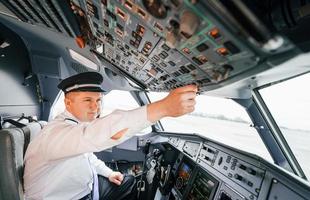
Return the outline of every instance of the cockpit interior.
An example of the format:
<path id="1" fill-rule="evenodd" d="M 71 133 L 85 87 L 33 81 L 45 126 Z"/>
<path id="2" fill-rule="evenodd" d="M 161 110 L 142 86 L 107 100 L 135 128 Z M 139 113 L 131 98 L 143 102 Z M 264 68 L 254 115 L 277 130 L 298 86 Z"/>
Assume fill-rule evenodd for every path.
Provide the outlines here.
<path id="1" fill-rule="evenodd" d="M 304 0 L 135 0 L 0 0 L 0 118 L 1 122 L 0 137 L 0 200 L 24 200 L 22 183 L 23 163 L 23 154 L 28 144 L 48 121 L 56 115 L 55 108 L 61 109 L 63 95 L 56 86 L 60 81 L 74 74 L 91 71 L 99 72 L 103 77 L 103 87 L 107 96 L 115 91 L 127 92 L 138 107 L 153 102 L 152 94 L 166 94 L 173 89 L 190 84 L 198 85 L 198 97 L 212 97 L 230 101 L 240 107 L 249 119 L 243 138 L 236 128 L 231 119 L 228 125 L 216 124 L 211 121 L 198 121 L 195 117 L 199 116 L 205 119 L 212 106 L 207 100 L 200 102 L 206 109 L 201 113 L 197 111 L 187 118 L 173 125 L 180 129 L 167 129 L 164 122 L 159 121 L 151 127 L 119 145 L 95 154 L 112 169 L 135 175 L 137 185 L 137 199 L 176 200 L 310 200 L 310 170 L 309 149 L 310 135 L 309 119 L 310 98 L 308 90 L 310 65 L 310 1 Z M 294 94 L 287 92 L 287 98 L 280 99 L 275 104 L 283 104 L 282 114 L 293 118 L 287 121 L 304 121 L 304 127 L 294 127 L 301 132 L 287 136 L 282 133 L 292 129 L 277 124 L 278 118 L 273 116 L 273 110 L 268 107 L 263 91 L 295 78 L 308 76 L 308 81 L 294 87 L 293 91 L 303 93 L 308 107 L 300 102 L 285 104 Z M 107 102 L 122 101 L 119 107 L 127 101 L 123 96 L 117 96 L 103 103 L 103 113 Z M 256 137 L 262 145 L 257 147 L 250 141 Z M 219 106 L 229 114 L 231 107 Z M 206 128 L 206 134 L 192 128 Z M 240 137 L 230 138 L 231 132 L 236 132 Z M 221 115 L 216 115 L 217 120 L 228 120 Z M 256 151 L 266 151 L 266 156 L 256 153 Z M 235 142 L 243 143 L 240 147 L 231 144 Z M 223 129 L 227 130 L 227 135 L 221 134 Z M 295 146 L 302 149 L 296 153 Z M 256 149 L 250 152 L 246 147 Z M 210 129 L 208 123 L 215 125 Z M 289 109 L 299 105 L 298 109 Z"/>

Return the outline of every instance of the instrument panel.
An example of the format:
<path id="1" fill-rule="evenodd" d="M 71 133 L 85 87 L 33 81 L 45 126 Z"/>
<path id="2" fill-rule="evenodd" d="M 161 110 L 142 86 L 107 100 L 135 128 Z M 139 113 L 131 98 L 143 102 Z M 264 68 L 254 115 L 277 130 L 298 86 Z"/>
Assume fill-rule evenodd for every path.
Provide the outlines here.
<path id="1" fill-rule="evenodd" d="M 188 163 L 184 162 L 179 166 L 179 168 L 177 172 L 177 176 L 175 184 L 176 189 L 183 195 L 184 195 L 185 189 L 189 182 L 189 180 L 193 172 L 193 166 L 190 166 Z"/>
<path id="2" fill-rule="evenodd" d="M 97 55 L 99 59 L 109 62 L 137 83 L 144 89 L 149 89 L 153 91 L 169 91 L 174 88 L 189 84 L 197 84 L 201 92 L 214 89 L 265 70 L 268 65 L 267 60 L 280 53 L 287 52 L 294 49 L 294 45 L 284 37 L 270 32 L 260 21 L 259 16 L 254 15 L 243 1 L 202 1 L 180 0 L 155 1 L 151 0 L 73 0 L 65 1 L 59 0 L 25 1 L 19 0 L 15 1 L 4 0 L 3 4 L 19 17 L 22 21 L 46 27 L 76 39 L 77 44 L 82 48 L 89 45 L 93 53 Z M 85 70 L 91 70 L 85 66 Z M 267 66 L 258 67 L 263 64 Z"/>
<path id="3" fill-rule="evenodd" d="M 203 171 L 198 171 L 194 180 L 192 187 L 189 192 L 187 197 L 189 200 L 206 199 L 206 200 L 211 199 L 213 198 L 218 185 L 218 180 L 217 182 L 214 178 L 207 174 L 202 172 Z"/>
<path id="4" fill-rule="evenodd" d="M 220 26 L 219 22 L 213 17 L 209 13 L 200 2 L 194 3 L 187 1 L 183 1 L 175 0 L 165 4 L 159 1 L 151 1 L 147 0 L 137 1 L 124 0 L 126 1 L 87 1 L 86 3 L 82 1 L 75 1 L 74 7 L 80 7 L 87 15 L 89 24 L 93 35 L 102 43 L 102 51 L 98 52 L 107 60 L 129 73 L 152 90 L 166 91 L 179 86 L 194 83 L 198 84 L 201 88 L 205 85 L 219 82 L 229 77 L 237 74 L 257 65 L 259 58 L 252 50 L 245 45 L 237 41 L 225 28 Z"/>
<path id="5" fill-rule="evenodd" d="M 310 194 L 310 188 L 309 184 L 298 177 L 285 171 L 257 156 L 202 138 L 196 136 L 186 137 L 166 136 L 167 142 L 176 152 L 178 156 L 171 170 L 171 179 L 175 180 L 171 193 L 168 199 L 205 199 L 228 200 L 261 200 L 290 199 L 307 200 Z M 187 153 L 189 152 L 197 152 L 197 155 Z"/>

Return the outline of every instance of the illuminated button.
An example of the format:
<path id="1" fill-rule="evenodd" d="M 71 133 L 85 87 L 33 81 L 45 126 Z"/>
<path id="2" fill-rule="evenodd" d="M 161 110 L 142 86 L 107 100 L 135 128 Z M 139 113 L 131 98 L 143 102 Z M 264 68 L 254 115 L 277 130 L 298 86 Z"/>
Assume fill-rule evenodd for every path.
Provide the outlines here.
<path id="1" fill-rule="evenodd" d="M 209 34 L 213 39 L 217 39 L 221 37 L 221 35 L 219 31 L 219 29 L 215 28 L 213 28 L 209 33 Z"/>
<path id="2" fill-rule="evenodd" d="M 141 18 L 146 19 L 147 16 L 145 12 L 142 8 L 138 8 L 137 11 L 137 13 Z"/>
<path id="3" fill-rule="evenodd" d="M 115 11 L 118 16 L 123 20 L 126 21 L 127 20 L 127 16 L 124 11 L 117 7 L 116 6 L 116 11 Z"/>
<path id="4" fill-rule="evenodd" d="M 229 54 L 229 50 L 228 52 L 227 48 L 222 47 L 222 48 L 217 49 L 217 53 L 221 55 L 222 56 L 227 56 Z"/>
<path id="5" fill-rule="evenodd" d="M 136 29 L 137 33 L 140 33 L 138 34 L 142 36 L 144 34 L 145 30 L 145 29 L 142 25 L 138 24 Z"/>
<path id="6" fill-rule="evenodd" d="M 130 1 L 126 1 L 124 5 L 126 6 L 124 7 L 127 7 L 130 11 L 132 9 L 133 5 Z"/>
<path id="7" fill-rule="evenodd" d="M 145 44 L 145 48 L 150 49 L 152 46 L 153 45 L 149 42 L 146 42 Z"/>
<path id="8" fill-rule="evenodd" d="M 187 54 L 190 54 L 192 52 L 187 48 L 183 48 L 182 51 Z"/>
<path id="9" fill-rule="evenodd" d="M 75 40 L 77 44 L 80 48 L 84 48 L 85 46 L 85 42 L 83 38 L 81 37 L 76 37 Z"/>
<path id="10" fill-rule="evenodd" d="M 208 60 L 205 56 L 201 55 L 197 57 L 203 64 L 207 62 L 208 62 Z"/>

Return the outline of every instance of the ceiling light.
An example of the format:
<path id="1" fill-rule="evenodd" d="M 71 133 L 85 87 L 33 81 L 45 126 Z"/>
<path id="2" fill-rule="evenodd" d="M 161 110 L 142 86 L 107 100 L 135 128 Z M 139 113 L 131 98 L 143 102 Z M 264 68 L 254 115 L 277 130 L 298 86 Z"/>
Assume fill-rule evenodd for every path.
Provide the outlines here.
<path id="1" fill-rule="evenodd" d="M 82 55 L 71 49 L 69 49 L 69 51 L 71 58 L 84 65 L 84 66 L 92 69 L 98 71 L 98 65 L 89 59 Z"/>

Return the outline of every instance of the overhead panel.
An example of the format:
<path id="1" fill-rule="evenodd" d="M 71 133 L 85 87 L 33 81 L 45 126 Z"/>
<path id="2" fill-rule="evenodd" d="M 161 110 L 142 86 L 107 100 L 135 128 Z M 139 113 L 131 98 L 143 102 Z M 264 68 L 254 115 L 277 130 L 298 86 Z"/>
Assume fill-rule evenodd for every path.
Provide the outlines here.
<path id="1" fill-rule="evenodd" d="M 103 0 L 73 0 L 69 1 L 51 0 L 44 0 L 40 1 L 34 0 L 18 1 L 4 0 L 5 4 L 28 22 L 45 26 L 77 39 L 78 45 L 82 48 L 87 44 L 100 58 L 113 64 L 132 79 L 149 89 L 153 91 L 168 91 L 177 87 L 189 84 L 195 84 L 199 86 L 200 91 L 207 91 L 241 79 L 266 69 L 260 65 L 265 64 L 268 59 L 278 54 L 287 52 L 295 48 L 285 37 L 270 33 L 256 16 L 252 14 L 242 1 L 228 3 L 224 1 L 202 1 L 176 0 L 164 1 L 142 0 L 138 1 L 124 0 L 113 1 Z"/>

